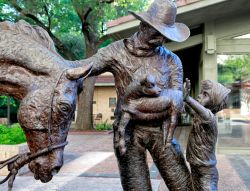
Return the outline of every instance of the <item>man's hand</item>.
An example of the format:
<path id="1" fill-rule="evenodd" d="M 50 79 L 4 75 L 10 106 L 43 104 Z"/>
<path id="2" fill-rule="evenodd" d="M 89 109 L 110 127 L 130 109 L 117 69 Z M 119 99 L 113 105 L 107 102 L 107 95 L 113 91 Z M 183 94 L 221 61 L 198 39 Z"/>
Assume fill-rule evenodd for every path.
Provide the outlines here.
<path id="1" fill-rule="evenodd" d="M 83 77 L 84 79 L 88 77 L 90 74 L 92 70 L 93 64 L 94 63 L 90 63 L 90 64 L 85 65 L 81 67 L 77 68 L 68 69 L 66 72 L 66 77 L 70 80 L 76 80 Z"/>
<path id="2" fill-rule="evenodd" d="M 183 100 L 185 101 L 186 100 L 189 95 L 190 97 L 191 84 L 189 79 L 187 77 L 185 80 L 183 91 Z"/>

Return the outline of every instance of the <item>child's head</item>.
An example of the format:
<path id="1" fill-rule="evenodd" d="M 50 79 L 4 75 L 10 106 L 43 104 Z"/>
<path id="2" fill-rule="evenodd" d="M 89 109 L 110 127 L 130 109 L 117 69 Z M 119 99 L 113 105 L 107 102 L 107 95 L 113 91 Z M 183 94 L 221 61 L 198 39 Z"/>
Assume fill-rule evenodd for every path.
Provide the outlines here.
<path id="1" fill-rule="evenodd" d="M 214 82 L 210 80 L 203 80 L 201 86 L 201 91 L 199 95 L 198 96 L 197 101 L 205 107 L 209 109 L 214 113 L 216 113 L 225 108 L 227 104 L 228 94 L 229 94 L 231 90 L 225 87 L 219 83 L 218 82 Z"/>

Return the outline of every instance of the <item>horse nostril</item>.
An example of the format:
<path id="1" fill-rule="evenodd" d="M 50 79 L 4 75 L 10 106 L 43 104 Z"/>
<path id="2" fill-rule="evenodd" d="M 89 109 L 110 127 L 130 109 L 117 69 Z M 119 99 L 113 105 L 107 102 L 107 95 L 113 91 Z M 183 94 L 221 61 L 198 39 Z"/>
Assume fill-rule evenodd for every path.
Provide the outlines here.
<path id="1" fill-rule="evenodd" d="M 53 176 L 57 174 L 60 170 L 61 167 L 57 166 L 55 167 L 54 167 L 52 171 L 51 172 L 51 173 Z"/>

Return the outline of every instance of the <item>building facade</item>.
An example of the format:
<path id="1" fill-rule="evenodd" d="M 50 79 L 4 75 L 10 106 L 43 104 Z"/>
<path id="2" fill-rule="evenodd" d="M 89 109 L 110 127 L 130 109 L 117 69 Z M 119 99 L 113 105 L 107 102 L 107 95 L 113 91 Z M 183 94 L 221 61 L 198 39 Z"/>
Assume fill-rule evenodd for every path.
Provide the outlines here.
<path id="1" fill-rule="evenodd" d="M 94 124 L 103 123 L 107 123 L 111 124 L 113 122 L 114 118 L 114 113 L 116 105 L 117 97 L 115 88 L 114 83 L 114 78 L 111 73 L 106 73 L 97 77 L 97 78 L 94 91 L 93 106 L 93 114 Z"/>

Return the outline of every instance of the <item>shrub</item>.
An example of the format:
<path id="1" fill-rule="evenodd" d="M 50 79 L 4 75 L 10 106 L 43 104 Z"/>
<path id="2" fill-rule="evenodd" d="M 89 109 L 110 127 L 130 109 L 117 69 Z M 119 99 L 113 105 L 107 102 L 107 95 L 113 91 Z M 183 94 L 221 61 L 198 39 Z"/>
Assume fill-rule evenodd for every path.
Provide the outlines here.
<path id="1" fill-rule="evenodd" d="M 18 144 L 26 142 L 26 138 L 23 131 L 18 123 L 16 124 L 14 124 L 10 127 L 8 127 L 5 125 L 0 124 L 0 144 L 7 144 L 11 145 L 14 144 Z"/>
<path id="2" fill-rule="evenodd" d="M 107 121 L 105 121 L 105 122 L 100 124 L 96 124 L 96 130 L 100 130 L 98 131 L 105 130 L 112 130 L 112 125 L 107 123 Z"/>
<path id="3" fill-rule="evenodd" d="M 10 98 L 10 119 L 11 123 L 13 123 L 17 122 L 17 113 L 19 106 L 19 101 L 11 97 Z M 0 118 L 7 118 L 7 114 L 8 100 L 8 96 L 0 96 Z"/>

